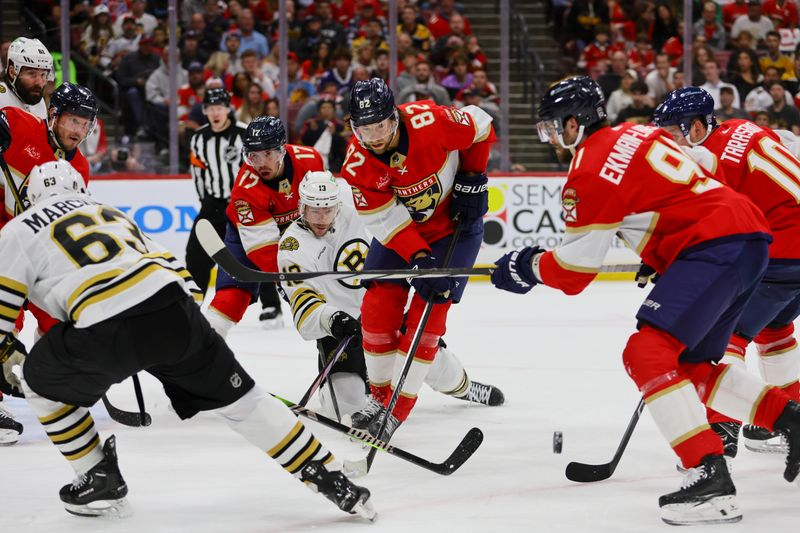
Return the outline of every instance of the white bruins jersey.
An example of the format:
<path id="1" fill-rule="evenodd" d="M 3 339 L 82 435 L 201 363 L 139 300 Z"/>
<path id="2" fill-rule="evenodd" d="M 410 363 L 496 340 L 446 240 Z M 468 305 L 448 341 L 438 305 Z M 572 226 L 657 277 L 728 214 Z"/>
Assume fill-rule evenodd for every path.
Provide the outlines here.
<path id="1" fill-rule="evenodd" d="M 287 229 L 280 240 L 278 254 L 278 268 L 283 272 L 348 271 L 362 271 L 371 239 L 364 225 L 356 214 L 353 206 L 345 204 L 339 211 L 332 229 L 319 238 L 299 220 L 294 221 Z M 330 317 L 337 311 L 343 311 L 356 318 L 360 317 L 360 309 L 365 290 L 356 279 L 338 280 L 313 279 L 301 282 L 281 282 L 289 298 L 296 327 L 305 340 L 314 340 L 330 335 L 329 326 Z"/>
<path id="2" fill-rule="evenodd" d="M 48 117 L 48 112 L 47 107 L 43 98 L 35 105 L 28 105 L 18 98 L 5 82 L 0 81 L 0 109 L 7 107 L 13 107 L 20 108 L 46 121 Z"/>
<path id="3" fill-rule="evenodd" d="M 93 200 L 89 195 L 75 193 L 55 196 L 33 206 L 13 219 L 0 230 L 0 311 L 0 334 L 12 331 L 20 308 L 26 298 L 56 319 L 75 323 L 76 327 L 87 327 L 121 313 L 142 302 L 170 283 L 179 282 L 185 291 L 199 300 L 201 296 L 184 265 L 162 247 L 142 234 L 137 226 L 116 209 Z"/>

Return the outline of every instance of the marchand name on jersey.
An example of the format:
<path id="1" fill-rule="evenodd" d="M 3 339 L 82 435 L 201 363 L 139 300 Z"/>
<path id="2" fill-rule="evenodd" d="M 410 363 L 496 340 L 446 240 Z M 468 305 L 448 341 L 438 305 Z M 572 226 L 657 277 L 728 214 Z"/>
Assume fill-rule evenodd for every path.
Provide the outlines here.
<path id="1" fill-rule="evenodd" d="M 643 139 L 653 134 L 654 128 L 641 125 L 636 125 L 620 136 L 613 147 L 599 173 L 600 177 L 616 185 L 620 183 L 635 152 L 642 142 Z"/>
<path id="2" fill-rule="evenodd" d="M 763 130 L 754 123 L 748 122 L 742 122 L 734 131 L 731 135 L 729 140 L 726 144 L 720 157 L 721 160 L 729 160 L 736 164 L 741 163 L 741 158 L 746 150 L 751 139 L 754 134 Z"/>
<path id="3" fill-rule="evenodd" d="M 81 207 L 88 205 L 97 205 L 97 203 L 92 201 L 75 199 L 52 203 L 51 207 L 47 207 L 22 217 L 22 222 L 36 233 L 61 217 Z"/>

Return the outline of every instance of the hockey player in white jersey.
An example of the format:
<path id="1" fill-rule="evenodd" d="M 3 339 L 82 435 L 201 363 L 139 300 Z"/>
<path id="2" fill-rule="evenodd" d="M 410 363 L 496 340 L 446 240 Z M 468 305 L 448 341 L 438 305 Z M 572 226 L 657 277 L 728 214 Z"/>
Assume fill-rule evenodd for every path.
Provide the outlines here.
<path id="1" fill-rule="evenodd" d="M 365 290 L 357 280 L 326 280 L 317 278 L 301 282 L 283 282 L 282 287 L 289 299 L 296 328 L 305 340 L 317 340 L 320 370 L 330 360 L 340 342 L 348 336 L 355 336 L 332 369 L 329 379 L 333 389 L 339 414 L 350 415 L 367 407 L 368 387 L 359 319 Z M 363 269 L 371 238 L 351 205 L 343 205 L 336 180 L 329 171 L 307 172 L 299 187 L 299 217 L 285 231 L 279 243 L 278 266 L 282 272 L 359 271 Z M 433 390 L 465 400 L 494 406 L 503 404 L 503 394 L 498 388 L 470 380 L 461 363 L 442 343 L 425 381 Z M 324 409 L 330 413 L 335 412 L 328 384 L 319 390 Z"/>
<path id="2" fill-rule="evenodd" d="M 47 107 L 43 98 L 45 87 L 48 81 L 54 81 L 53 58 L 43 43 L 37 39 L 19 37 L 13 41 L 8 50 L 8 58 L 5 70 L 0 77 L 0 109 L 7 107 L 17 107 L 29 112 L 42 119 L 47 120 Z"/>
<path id="3" fill-rule="evenodd" d="M 28 193 L 32 207 L 10 221 L 0 232 L 0 337 L 0 359 L 5 377 L 23 388 L 27 400 L 49 437 L 75 470 L 75 481 L 61 488 L 60 497 L 69 513 L 86 516 L 131 514 L 126 499 L 128 489 L 118 467 L 114 436 L 109 437 L 103 446 L 88 409 L 115 383 L 143 370 L 160 380 L 179 418 L 187 419 L 202 411 L 213 411 L 235 431 L 277 461 L 288 472 L 335 503 L 341 510 L 373 519 L 368 490 L 353 484 L 341 471 L 341 464 L 286 407 L 255 384 L 220 336 L 209 325 L 191 296 L 200 294 L 184 265 L 159 245 L 142 235 L 138 227 L 120 212 L 85 195 L 83 178 L 66 162 L 58 161 L 43 164 L 31 172 Z M 14 319 L 26 297 L 62 322 L 50 329 L 25 357 L 13 335 Z M 11 368 L 23 359 L 21 384 Z"/>

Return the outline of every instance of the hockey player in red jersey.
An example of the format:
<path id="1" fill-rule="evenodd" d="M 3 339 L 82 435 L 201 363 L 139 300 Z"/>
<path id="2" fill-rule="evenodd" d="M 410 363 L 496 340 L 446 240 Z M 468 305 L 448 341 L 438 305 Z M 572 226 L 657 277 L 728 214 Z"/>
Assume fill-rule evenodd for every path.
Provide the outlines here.
<path id="1" fill-rule="evenodd" d="M 746 303 L 755 291 L 768 263 L 769 227 L 761 211 L 744 196 L 727 187 L 687 156 L 664 130 L 626 123 L 609 128 L 601 88 L 587 77 L 575 77 L 554 84 L 541 99 L 539 129 L 541 141 L 553 143 L 561 153 L 574 152 L 562 196 L 566 232 L 561 246 L 549 252 L 534 246 L 507 253 L 499 261 L 491 282 L 502 289 L 523 294 L 540 282 L 572 295 L 581 292 L 595 277 L 616 234 L 661 276 L 637 313 L 637 332 L 631 336 L 623 353 L 624 367 L 643 395 L 657 426 L 689 472 L 682 488 L 659 499 L 663 521 L 677 525 L 739 521 L 741 515 L 719 435 L 709 427 L 702 403 L 726 415 L 787 434 L 790 449 L 783 478 L 793 482 L 800 469 L 800 406 L 781 388 L 772 386 L 734 365 L 718 363 Z"/>
<path id="2" fill-rule="evenodd" d="M 700 87 L 688 87 L 673 91 L 657 109 L 654 116 L 657 125 L 667 130 L 678 144 L 687 147 L 703 147 L 686 149 L 690 154 L 698 154 L 697 160 L 707 168 L 715 169 L 727 185 L 749 197 L 763 212 L 771 227 L 773 238 L 769 253 L 769 264 L 760 284 L 742 314 L 730 339 L 723 362 L 744 365 L 745 352 L 749 343 L 754 340 L 759 354 L 761 375 L 767 383 L 781 387 L 794 399 L 800 399 L 798 376 L 800 372 L 800 350 L 794 337 L 794 321 L 800 314 L 800 186 L 800 161 L 781 143 L 781 139 L 770 129 L 760 127 L 748 120 L 732 119 L 718 124 L 715 117 L 713 96 Z M 738 446 L 739 423 L 710 410 L 709 421 L 725 442 L 726 456 L 735 457 Z M 743 431 L 746 446 L 757 451 L 786 451 L 781 437 L 749 425 Z"/>
<path id="3" fill-rule="evenodd" d="M 395 106 L 393 95 L 383 80 L 375 78 L 356 83 L 352 90 L 349 111 L 354 134 L 349 143 L 341 175 L 351 186 L 356 209 L 373 238 L 364 269 L 427 268 L 440 266 L 456 226 L 455 216 L 460 217 L 463 227 L 450 264 L 454 267 L 472 267 L 482 241 L 483 229 L 482 217 L 487 207 L 486 166 L 491 146 L 495 139 L 489 115 L 472 105 L 458 110 L 426 100 Z M 389 413 L 385 435 L 389 437 L 410 413 L 445 330 L 446 316 L 451 304 L 460 301 L 467 279 L 456 278 L 416 279 L 410 281 L 415 290 L 405 319 L 406 331 L 401 333 L 409 288 L 408 282 L 369 282 L 361 307 L 363 344 L 372 396 L 366 408 L 352 416 L 352 426 L 378 434 L 383 409 L 387 406 L 427 300 L 434 304 L 393 413 Z"/>
<path id="4" fill-rule="evenodd" d="M 249 124 L 243 139 L 245 162 L 240 169 L 232 189 L 230 201 L 226 211 L 228 222 L 225 238 L 226 245 L 243 264 L 267 272 L 276 272 L 278 245 L 281 233 L 298 215 L 299 183 L 307 172 L 325 170 L 321 155 L 314 148 L 287 144 L 284 125 L 278 118 L 261 115 Z M 249 305 L 258 297 L 259 283 L 243 283 L 235 280 L 222 270 L 218 269 L 216 292 L 207 312 L 207 318 L 218 333 L 224 337 L 232 326 L 240 321 Z"/>
<path id="5" fill-rule="evenodd" d="M 84 87 L 66 82 L 58 87 L 51 97 L 48 121 L 44 120 L 18 107 L 6 107 L 0 110 L 0 186 L 3 194 L 4 206 L 0 214 L 0 228 L 28 207 L 27 190 L 28 175 L 35 166 L 50 161 L 66 158 L 88 183 L 90 166 L 78 149 L 78 145 L 85 140 L 96 124 L 97 106 L 93 93 Z M 12 420 L 7 412 L 0 408 L 0 444 L 13 444 L 22 430 L 22 426 Z M 28 308 L 37 319 L 39 336 L 49 330 L 57 321 L 33 305 Z M 8 394 L 22 394 L 0 379 L 0 390 Z M 15 314 L 17 330 L 22 330 L 24 313 Z M 14 311 L 0 304 L 0 316 L 6 317 Z"/>

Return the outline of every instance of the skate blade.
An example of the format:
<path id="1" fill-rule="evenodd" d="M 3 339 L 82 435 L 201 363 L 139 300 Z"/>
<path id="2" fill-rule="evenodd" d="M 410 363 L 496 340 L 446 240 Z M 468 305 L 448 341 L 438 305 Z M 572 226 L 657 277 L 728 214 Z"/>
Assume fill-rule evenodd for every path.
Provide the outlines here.
<path id="1" fill-rule="evenodd" d="M 664 522 L 671 525 L 691 525 L 714 524 L 738 522 L 742 519 L 742 514 L 738 506 L 735 495 L 729 496 L 718 496 L 701 503 L 672 504 L 662 507 L 661 517 Z"/>
<path id="2" fill-rule="evenodd" d="M 115 519 L 123 519 L 132 516 L 133 510 L 125 497 L 117 500 L 100 500 L 83 505 L 77 505 L 64 503 L 66 511 L 77 516 L 88 517 L 103 517 Z"/>
<path id="3" fill-rule="evenodd" d="M 262 328 L 266 330 L 271 330 L 282 329 L 284 326 L 282 319 L 269 319 L 260 321 Z"/>
<path id="4" fill-rule="evenodd" d="M 783 436 L 779 435 L 766 440 L 757 440 L 745 438 L 743 439 L 745 448 L 755 453 L 772 454 L 780 454 L 784 455 L 788 454 L 788 446 Z"/>
<path id="5" fill-rule="evenodd" d="M 369 521 L 374 523 L 377 519 L 378 514 L 369 500 L 365 499 L 366 500 L 360 500 L 353 508 L 350 512 L 359 516 Z"/>
<path id="6" fill-rule="evenodd" d="M 0 432 L 0 446 L 9 446 L 13 445 L 18 442 L 20 433 L 15 430 L 9 429 L 2 429 Z"/>
<path id="7" fill-rule="evenodd" d="M 366 476 L 368 472 L 366 457 L 356 461 L 343 460 L 343 466 L 342 471 L 347 477 L 352 479 L 359 478 Z"/>

